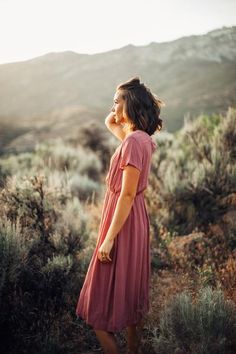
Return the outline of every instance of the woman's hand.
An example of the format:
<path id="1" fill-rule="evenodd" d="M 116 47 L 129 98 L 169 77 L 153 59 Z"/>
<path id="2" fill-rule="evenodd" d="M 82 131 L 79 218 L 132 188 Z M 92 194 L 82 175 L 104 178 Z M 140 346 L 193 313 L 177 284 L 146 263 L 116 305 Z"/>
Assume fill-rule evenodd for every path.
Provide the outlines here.
<path id="1" fill-rule="evenodd" d="M 110 112 L 105 119 L 105 122 L 109 124 L 116 123 L 116 118 L 115 120 L 116 116 L 114 113 L 115 112 Z"/>
<path id="2" fill-rule="evenodd" d="M 122 125 L 122 120 L 124 119 L 120 118 L 122 119 L 118 118 L 118 117 L 114 112 L 110 112 L 112 113 L 109 113 L 105 120 L 106 123 L 109 124 L 113 124 Z"/>
<path id="3" fill-rule="evenodd" d="M 114 239 L 110 240 L 109 239 L 105 239 L 99 249 L 97 254 L 98 258 L 101 262 L 108 263 L 106 262 L 110 262 L 113 260 L 110 257 L 110 252 L 112 248 L 114 243 Z"/>

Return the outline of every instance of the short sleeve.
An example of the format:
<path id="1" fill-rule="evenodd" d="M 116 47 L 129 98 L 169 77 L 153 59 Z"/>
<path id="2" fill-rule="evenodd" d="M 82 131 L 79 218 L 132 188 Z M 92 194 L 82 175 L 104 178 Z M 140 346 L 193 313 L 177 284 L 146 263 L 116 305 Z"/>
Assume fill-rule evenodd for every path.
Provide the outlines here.
<path id="1" fill-rule="evenodd" d="M 121 159 L 120 163 L 119 168 L 123 170 L 125 166 L 130 165 L 134 166 L 135 167 L 141 171 L 142 169 L 142 151 L 140 143 L 134 138 L 132 137 L 128 137 L 124 142 L 121 152 Z"/>

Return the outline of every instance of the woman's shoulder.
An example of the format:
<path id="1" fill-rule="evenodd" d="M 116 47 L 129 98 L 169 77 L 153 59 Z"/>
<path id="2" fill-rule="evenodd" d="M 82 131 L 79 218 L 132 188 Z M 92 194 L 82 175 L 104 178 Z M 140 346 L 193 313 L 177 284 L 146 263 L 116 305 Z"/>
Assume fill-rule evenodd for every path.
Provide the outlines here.
<path id="1" fill-rule="evenodd" d="M 127 141 L 135 141 L 139 142 L 145 140 L 150 140 L 151 138 L 149 134 L 144 131 L 140 130 L 135 130 L 128 134 L 122 142 L 123 143 Z"/>
<path id="2" fill-rule="evenodd" d="M 131 133 L 124 139 L 122 143 L 126 141 L 130 141 L 139 145 L 141 145 L 146 142 L 151 144 L 155 149 L 157 145 L 156 143 L 155 143 L 150 135 L 144 131 L 140 130 L 137 130 Z"/>
<path id="3" fill-rule="evenodd" d="M 147 152 L 150 151 L 150 145 L 151 147 L 151 151 L 153 152 L 156 150 L 157 146 L 157 145 L 149 134 L 145 132 L 140 130 L 136 130 L 128 135 L 123 141 L 121 145 L 125 144 L 123 145 L 126 147 L 130 147 L 131 149 L 134 144 L 136 149 L 137 150 L 142 151 L 147 150 Z"/>

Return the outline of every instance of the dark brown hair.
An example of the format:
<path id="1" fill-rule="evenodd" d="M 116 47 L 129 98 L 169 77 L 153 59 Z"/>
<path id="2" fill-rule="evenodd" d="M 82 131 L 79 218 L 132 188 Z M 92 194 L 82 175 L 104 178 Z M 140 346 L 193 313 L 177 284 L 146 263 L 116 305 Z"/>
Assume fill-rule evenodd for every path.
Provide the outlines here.
<path id="1" fill-rule="evenodd" d="M 129 80 L 125 82 L 118 85 L 116 89 L 117 90 L 121 91 L 121 97 L 125 100 L 124 108 L 131 122 L 135 129 L 142 130 L 146 132 L 150 135 L 154 134 L 155 131 L 162 129 L 162 125 L 163 121 L 160 117 L 161 106 L 166 104 L 162 100 L 158 99 L 156 95 L 152 93 L 148 87 L 140 82 L 140 77 L 134 77 Z"/>

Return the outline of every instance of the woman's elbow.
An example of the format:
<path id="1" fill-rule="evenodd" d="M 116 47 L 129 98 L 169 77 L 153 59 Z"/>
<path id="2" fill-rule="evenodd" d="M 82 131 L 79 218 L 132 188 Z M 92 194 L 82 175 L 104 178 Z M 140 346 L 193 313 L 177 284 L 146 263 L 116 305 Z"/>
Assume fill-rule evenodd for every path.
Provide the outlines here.
<path id="1" fill-rule="evenodd" d="M 136 194 L 132 193 L 134 192 L 125 191 L 123 192 L 121 192 L 120 197 L 124 199 L 128 202 L 132 203 L 134 200 Z"/>

